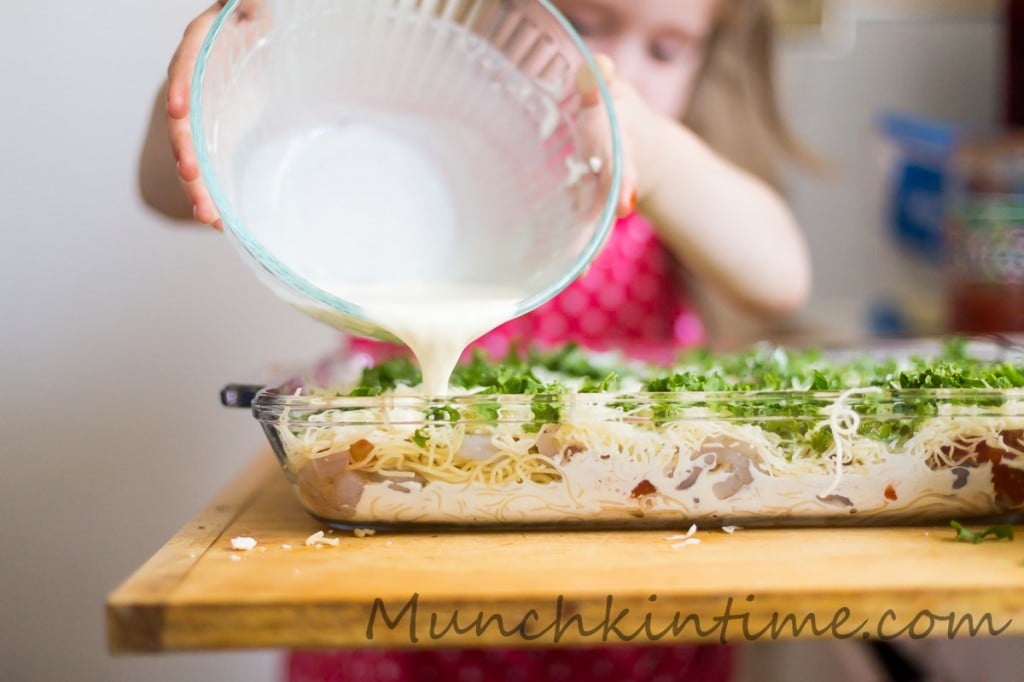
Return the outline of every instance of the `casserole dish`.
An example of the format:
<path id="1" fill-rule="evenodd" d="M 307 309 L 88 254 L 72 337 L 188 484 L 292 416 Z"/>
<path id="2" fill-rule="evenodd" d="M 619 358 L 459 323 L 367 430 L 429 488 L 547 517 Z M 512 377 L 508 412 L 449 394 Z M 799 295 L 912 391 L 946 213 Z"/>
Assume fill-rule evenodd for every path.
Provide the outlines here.
<path id="1" fill-rule="evenodd" d="M 960 340 L 906 349 L 821 353 L 762 346 L 727 357 L 691 352 L 670 369 L 629 362 L 611 354 L 590 355 L 573 346 L 493 363 L 479 354 L 456 369 L 449 397 L 429 398 L 417 394 L 418 370 L 403 357 L 360 369 L 344 358 L 322 364 L 308 377 L 257 392 L 249 403 L 236 388 L 225 389 L 226 403 L 251 405 L 301 503 L 313 516 L 339 528 L 393 529 L 462 526 L 678 527 L 691 525 L 778 525 L 903 523 L 1014 515 L 1024 507 L 1024 356 L 1007 344 Z"/>

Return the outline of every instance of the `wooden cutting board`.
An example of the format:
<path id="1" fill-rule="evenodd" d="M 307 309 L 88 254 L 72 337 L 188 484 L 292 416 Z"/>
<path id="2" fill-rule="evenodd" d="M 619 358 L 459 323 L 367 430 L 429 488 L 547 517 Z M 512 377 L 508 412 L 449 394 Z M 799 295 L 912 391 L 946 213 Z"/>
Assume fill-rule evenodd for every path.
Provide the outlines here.
<path id="1" fill-rule="evenodd" d="M 108 597 L 106 612 L 110 650 L 120 652 L 253 648 L 503 646 L 754 641 L 796 638 L 959 637 L 1024 634 L 1024 527 L 1016 542 L 957 543 L 948 527 L 698 531 L 699 544 L 680 545 L 686 529 L 663 531 L 383 534 L 360 538 L 341 532 L 327 534 L 338 546 L 306 546 L 307 537 L 325 528 L 302 511 L 274 460 L 263 456 Z M 248 551 L 232 550 L 232 537 L 254 537 L 258 546 Z"/>

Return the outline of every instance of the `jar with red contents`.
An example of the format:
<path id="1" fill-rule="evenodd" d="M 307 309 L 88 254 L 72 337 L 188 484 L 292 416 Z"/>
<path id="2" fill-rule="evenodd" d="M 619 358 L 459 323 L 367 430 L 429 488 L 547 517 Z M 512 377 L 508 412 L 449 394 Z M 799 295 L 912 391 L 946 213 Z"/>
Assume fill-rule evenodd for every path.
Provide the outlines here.
<path id="1" fill-rule="evenodd" d="M 948 253 L 947 278 L 950 331 L 976 333 L 1024 331 L 1024 133 L 1017 132 L 964 143 L 954 158 L 952 194 L 947 208 L 946 231 Z"/>

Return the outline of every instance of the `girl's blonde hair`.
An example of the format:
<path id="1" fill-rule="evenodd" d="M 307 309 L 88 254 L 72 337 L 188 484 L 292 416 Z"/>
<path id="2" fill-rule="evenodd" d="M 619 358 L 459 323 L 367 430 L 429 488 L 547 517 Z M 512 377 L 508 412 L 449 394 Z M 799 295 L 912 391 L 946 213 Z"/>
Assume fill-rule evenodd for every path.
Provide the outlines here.
<path id="1" fill-rule="evenodd" d="M 704 63 L 683 122 L 724 157 L 776 187 L 780 186 L 779 161 L 786 157 L 814 166 L 815 160 L 794 137 L 784 120 L 777 100 L 774 72 L 774 19 L 767 0 L 721 0 L 718 17 L 705 49 Z"/>

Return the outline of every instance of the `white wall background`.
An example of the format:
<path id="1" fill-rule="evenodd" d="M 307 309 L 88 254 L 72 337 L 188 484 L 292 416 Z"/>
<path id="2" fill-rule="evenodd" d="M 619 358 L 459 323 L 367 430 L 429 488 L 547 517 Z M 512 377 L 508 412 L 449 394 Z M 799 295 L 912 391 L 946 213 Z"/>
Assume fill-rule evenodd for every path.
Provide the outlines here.
<path id="1" fill-rule="evenodd" d="M 0 255 L 0 429 L 0 680 L 275 680 L 277 657 L 268 654 L 110 658 L 106 653 L 103 598 L 186 521 L 262 448 L 262 435 L 247 412 L 220 409 L 216 395 L 223 382 L 263 378 L 270 363 L 311 360 L 329 349 L 334 335 L 275 300 L 259 286 L 226 241 L 212 231 L 167 223 L 144 209 L 134 190 L 136 165 L 152 99 L 185 24 L 208 2 L 58 1 L 53 3 L 5 2 L 0 34 L 3 93 L 0 108 L 0 224 L 4 233 Z"/>
<path id="2" fill-rule="evenodd" d="M 278 660 L 273 653 L 113 657 L 106 655 L 102 600 L 262 448 L 261 436 L 248 414 L 219 409 L 216 393 L 224 381 L 264 379 L 275 366 L 306 363 L 332 347 L 333 335 L 278 302 L 258 285 L 221 237 L 204 229 L 170 225 L 144 209 L 134 191 L 135 166 L 153 94 L 186 22 L 205 5 L 204 1 L 56 0 L 47 3 L 5 2 L 0 38 L 3 89 L 0 124 L 0 430 L 0 680 L 275 680 Z M 866 281 L 878 275 L 866 231 L 876 224 L 863 199 L 871 178 L 864 139 L 875 108 L 906 103 L 932 107 L 931 114 L 982 118 L 991 117 L 995 31 L 990 22 L 866 25 L 852 51 L 838 53 L 812 45 L 787 49 L 782 81 L 793 118 L 808 140 L 844 169 L 838 184 L 800 183 L 794 196 L 819 258 L 819 310 L 841 299 L 857 302 L 867 296 Z"/>

